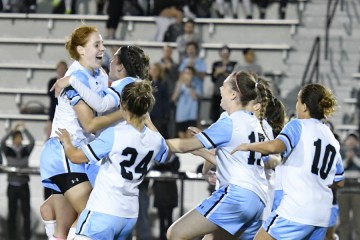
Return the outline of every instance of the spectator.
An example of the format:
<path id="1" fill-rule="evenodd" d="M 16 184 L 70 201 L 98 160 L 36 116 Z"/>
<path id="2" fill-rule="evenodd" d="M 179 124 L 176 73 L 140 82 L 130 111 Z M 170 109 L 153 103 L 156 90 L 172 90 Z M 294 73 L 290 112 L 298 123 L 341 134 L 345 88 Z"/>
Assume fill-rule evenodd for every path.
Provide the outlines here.
<path id="1" fill-rule="evenodd" d="M 200 84 L 201 90 L 200 94 L 202 94 L 203 88 L 203 81 L 205 77 L 207 68 L 205 61 L 198 56 L 199 52 L 199 48 L 196 42 L 191 42 L 187 43 L 186 48 L 187 57 L 182 60 L 179 67 L 179 72 L 181 72 L 187 67 L 193 67 L 195 71 L 194 77 L 194 81 Z"/>
<path id="2" fill-rule="evenodd" d="M 188 0 L 188 5 L 191 12 L 195 14 L 197 18 L 211 18 L 211 12 L 213 1 L 214 0 Z"/>
<path id="3" fill-rule="evenodd" d="M 168 88 L 168 92 L 170 96 L 174 92 L 177 80 L 178 80 L 179 76 L 178 65 L 173 59 L 172 55 L 173 49 L 169 45 L 165 45 L 163 48 L 163 55 L 161 59 L 160 60 L 160 64 L 162 65 L 163 71 L 163 78 Z M 171 106 L 170 104 L 169 123 L 169 127 L 168 132 L 169 137 L 174 137 L 176 136 L 175 125 L 175 109 L 172 104 Z"/>
<path id="4" fill-rule="evenodd" d="M 167 180 L 154 180 L 153 187 L 152 187 L 154 195 L 154 205 L 157 209 L 159 219 L 160 231 L 160 235 L 159 240 L 166 240 L 166 234 L 167 230 L 173 222 L 173 209 L 178 206 L 178 193 L 176 181 L 177 180 L 171 179 Z M 178 173 L 180 166 L 180 162 L 178 157 L 174 154 L 172 154 L 165 164 L 155 164 L 152 170 L 159 171 L 164 174 L 169 173 Z"/>
<path id="5" fill-rule="evenodd" d="M 160 60 L 163 70 L 163 77 L 166 82 L 167 82 L 168 90 L 169 93 L 173 93 L 173 92 L 175 88 L 176 81 L 177 81 L 179 76 L 178 65 L 173 59 L 172 54 L 173 50 L 171 46 L 167 45 L 166 44 L 163 48 L 163 55 L 161 59 Z"/>
<path id="6" fill-rule="evenodd" d="M 218 11 L 217 9 L 217 14 L 219 18 L 224 18 L 225 14 L 225 10 L 224 3 L 225 5 L 225 0 L 216 0 Z M 246 18 L 248 19 L 252 19 L 252 4 L 251 0 L 244 0 L 242 1 L 243 3 L 245 8 L 246 14 Z M 233 18 L 237 19 L 238 17 L 238 7 L 239 1 L 237 0 L 231 0 L 231 4 L 232 14 Z"/>
<path id="7" fill-rule="evenodd" d="M 20 175 L 16 174 L 8 174 L 8 187 L 7 191 L 8 199 L 8 231 L 9 239 L 15 239 L 18 231 L 17 228 L 16 220 L 18 205 L 18 201 L 20 201 L 23 218 L 23 239 L 30 240 L 31 236 L 30 225 L 30 192 L 28 183 L 30 179 L 28 175 Z M 14 129 L 8 132 L 1 140 L 1 149 L 7 160 L 7 165 L 15 167 L 28 167 L 29 161 L 29 157 L 34 147 L 35 141 L 32 135 L 26 128 L 23 122 L 16 124 Z M 25 134 L 30 144 L 24 145 L 23 142 L 23 133 Z M 12 144 L 7 146 L 6 142 L 11 136 L 12 140 Z"/>
<path id="8" fill-rule="evenodd" d="M 202 92 L 202 88 L 199 82 L 194 80 L 195 70 L 192 66 L 187 66 L 181 73 L 171 100 L 176 104 L 176 112 L 175 116 L 176 126 L 176 130 L 179 138 L 188 138 L 192 136 L 188 130 L 187 132 L 188 127 L 193 126 L 197 126 L 198 100 L 198 99 Z"/>
<path id="9" fill-rule="evenodd" d="M 339 236 L 341 240 L 360 239 L 360 191 L 358 182 L 357 182 L 360 177 L 360 155 L 359 140 L 357 134 L 349 134 L 346 138 L 344 142 L 343 148 L 344 152 L 343 161 L 345 173 L 347 180 L 343 189 L 339 190 L 338 201 L 339 208 L 340 212 Z M 351 237 L 354 231 L 355 237 Z"/>
<path id="10" fill-rule="evenodd" d="M 182 21 L 183 15 L 182 11 L 183 3 L 181 0 L 154 0 L 154 4 L 153 13 L 156 17 L 156 22 L 157 28 L 154 41 L 161 42 L 165 39 L 164 38 L 165 33 L 170 25 L 176 22 L 176 23 L 180 24 Z"/>
<path id="11" fill-rule="evenodd" d="M 177 48 L 179 56 L 179 61 L 183 60 L 187 55 L 186 51 L 187 45 L 187 44 L 191 42 L 195 42 L 199 48 L 200 44 L 201 46 L 201 39 L 199 34 L 195 32 L 195 23 L 193 20 L 189 19 L 184 25 L 184 34 L 183 34 L 178 37 L 176 41 L 177 43 Z"/>
<path id="12" fill-rule="evenodd" d="M 124 0 L 108 0 L 108 6 L 107 10 L 109 18 L 108 19 L 106 23 L 106 34 L 105 38 L 108 39 L 116 39 L 115 35 L 120 19 L 122 15 L 123 6 Z"/>
<path id="13" fill-rule="evenodd" d="M 239 64 L 235 67 L 236 71 L 244 71 L 251 72 L 255 73 L 260 76 L 262 75 L 262 67 L 258 64 L 256 63 L 256 59 L 254 50 L 250 48 L 247 48 L 243 50 L 244 63 L 243 65 Z"/>
<path id="14" fill-rule="evenodd" d="M 96 0 L 96 15 L 104 15 L 104 7 L 106 3 L 106 0 Z"/>
<path id="15" fill-rule="evenodd" d="M 230 73 L 231 74 L 234 70 L 235 65 L 236 66 L 237 62 L 233 61 L 230 61 L 230 55 L 231 51 L 229 47 L 225 45 L 219 51 L 220 59 L 222 60 L 214 62 L 212 66 L 212 72 L 211 77 L 212 81 L 214 84 L 214 90 L 211 103 L 210 117 L 213 122 L 215 122 L 220 116 L 221 110 L 220 103 L 221 101 L 220 88 L 223 84 L 224 81 Z"/>
<path id="16" fill-rule="evenodd" d="M 255 0 L 254 2 L 258 4 L 259 8 L 260 15 L 260 19 L 265 19 L 266 17 L 266 11 L 267 7 L 275 1 L 265 0 Z M 279 2 L 278 18 L 281 19 L 285 19 L 286 15 L 286 9 L 288 1 L 289 0 L 280 0 L 275 2 Z"/>
<path id="17" fill-rule="evenodd" d="M 52 13 L 59 14 L 75 14 L 77 13 L 76 8 L 76 0 L 53 0 L 52 2 L 53 8 Z"/>
<path id="18" fill-rule="evenodd" d="M 163 77 L 163 71 L 162 67 L 160 63 L 155 63 L 150 66 L 149 72 L 150 80 L 152 80 L 152 85 L 156 90 L 154 94 L 155 100 L 155 104 L 150 114 L 151 119 L 153 123 L 164 138 L 168 138 L 168 128 L 167 123 L 169 122 L 170 106 L 170 98 L 168 90 L 167 84 Z"/>

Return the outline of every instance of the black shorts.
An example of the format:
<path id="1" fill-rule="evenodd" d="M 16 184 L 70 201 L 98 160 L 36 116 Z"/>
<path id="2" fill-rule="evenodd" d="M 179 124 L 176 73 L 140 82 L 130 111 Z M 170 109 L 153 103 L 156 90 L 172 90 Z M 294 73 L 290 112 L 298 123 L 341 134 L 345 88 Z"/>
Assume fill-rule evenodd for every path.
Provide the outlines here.
<path id="1" fill-rule="evenodd" d="M 68 190 L 73 187 L 83 182 L 89 181 L 87 174 L 83 173 L 75 173 L 71 172 L 73 173 L 66 173 L 57 175 L 50 178 L 50 180 L 58 186 L 61 191 L 62 195 L 63 194 Z"/>

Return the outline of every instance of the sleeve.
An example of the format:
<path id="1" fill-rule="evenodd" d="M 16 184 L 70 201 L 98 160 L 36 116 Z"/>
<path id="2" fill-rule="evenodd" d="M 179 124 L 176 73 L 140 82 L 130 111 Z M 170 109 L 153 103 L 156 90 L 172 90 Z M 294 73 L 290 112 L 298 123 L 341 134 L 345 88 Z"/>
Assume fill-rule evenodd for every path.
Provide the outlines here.
<path id="1" fill-rule="evenodd" d="M 122 94 L 123 89 L 129 84 L 133 83 L 137 80 L 136 78 L 128 77 L 126 78 L 125 78 L 121 80 L 120 81 L 116 86 L 109 88 L 112 89 L 119 98 L 120 101 L 120 97 Z"/>
<path id="2" fill-rule="evenodd" d="M 88 85 L 75 76 L 71 76 L 70 81 L 71 86 L 76 90 L 80 98 L 81 98 L 94 110 L 101 113 L 111 109 L 119 105 L 119 97 L 110 90 L 105 92 L 106 95 L 103 97 L 94 92 L 90 89 Z"/>
<path id="3" fill-rule="evenodd" d="M 156 156 L 155 156 L 154 160 L 160 163 L 165 163 L 165 162 L 167 158 L 167 154 L 168 156 L 169 151 L 168 147 L 164 138 L 162 137 L 160 150 Z"/>
<path id="4" fill-rule="evenodd" d="M 114 127 L 110 127 L 106 129 L 99 135 L 99 136 L 90 143 L 86 145 L 83 145 L 81 148 L 84 153 L 89 160 L 90 163 L 95 164 L 103 158 L 109 154 L 113 146 L 114 140 Z"/>
<path id="5" fill-rule="evenodd" d="M 8 131 L 6 135 L 1 139 L 1 149 L 4 154 L 7 155 L 7 149 L 6 142 L 13 132 L 12 130 L 10 131 Z"/>
<path id="6" fill-rule="evenodd" d="M 25 134 L 29 141 L 29 143 L 26 147 L 26 149 L 29 155 L 30 155 L 35 145 L 35 140 L 33 136 L 28 130 L 28 129 L 25 128 L 24 130 L 24 134 Z"/>
<path id="7" fill-rule="evenodd" d="M 295 148 L 299 141 L 301 135 L 302 129 L 302 125 L 300 121 L 301 120 L 295 119 L 289 122 L 280 133 L 276 138 L 280 140 L 286 145 L 286 149 L 282 154 L 283 157 L 288 157 L 294 148 Z"/>
<path id="8" fill-rule="evenodd" d="M 343 163 L 342 159 L 340 155 L 340 153 L 338 159 L 338 160 L 336 164 L 336 170 L 335 175 L 334 182 L 339 182 L 345 179 Z"/>
<path id="9" fill-rule="evenodd" d="M 223 117 L 225 118 L 221 118 L 207 129 L 195 135 L 198 138 L 205 148 L 210 149 L 225 146 L 231 141 L 232 135 L 233 124 L 231 119 L 227 117 Z"/>
<path id="10" fill-rule="evenodd" d="M 73 87 L 74 86 L 68 86 L 70 87 L 65 88 L 65 93 L 66 97 L 70 100 L 70 103 L 73 107 L 74 106 L 81 100 L 81 96 L 79 94 Z M 80 71 L 76 71 L 74 72 L 73 72 L 70 79 L 70 84 L 71 82 L 71 78 L 76 79 L 83 84 L 89 89 L 88 81 L 88 77 L 82 72 Z"/>
<path id="11" fill-rule="evenodd" d="M 274 199 L 272 209 L 272 211 L 276 210 L 280 204 L 283 197 L 283 190 L 275 190 L 274 193 Z"/>

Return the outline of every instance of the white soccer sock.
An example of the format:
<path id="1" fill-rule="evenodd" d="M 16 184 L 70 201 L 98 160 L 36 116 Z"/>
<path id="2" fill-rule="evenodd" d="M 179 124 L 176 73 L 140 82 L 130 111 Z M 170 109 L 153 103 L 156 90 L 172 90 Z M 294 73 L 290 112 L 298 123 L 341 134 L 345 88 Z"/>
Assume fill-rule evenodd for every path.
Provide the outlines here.
<path id="1" fill-rule="evenodd" d="M 43 222 L 45 226 L 45 231 L 48 238 L 49 239 L 51 239 L 53 236 L 55 230 L 56 224 L 56 220 L 51 220 L 47 221 L 43 220 Z"/>
<path id="2" fill-rule="evenodd" d="M 67 239 L 68 240 L 73 240 L 75 238 L 76 234 L 75 235 L 76 229 L 75 227 L 71 227 L 68 234 Z"/>

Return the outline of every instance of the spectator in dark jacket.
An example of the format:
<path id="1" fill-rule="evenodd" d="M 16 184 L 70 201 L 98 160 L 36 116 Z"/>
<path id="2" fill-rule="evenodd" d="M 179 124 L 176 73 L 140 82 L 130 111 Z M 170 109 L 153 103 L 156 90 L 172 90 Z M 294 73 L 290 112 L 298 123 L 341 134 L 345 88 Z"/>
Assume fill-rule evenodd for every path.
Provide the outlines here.
<path id="1" fill-rule="evenodd" d="M 168 124 L 170 109 L 170 98 L 167 85 L 163 78 L 163 71 L 162 67 L 160 63 L 156 63 L 151 65 L 149 71 L 149 75 L 153 83 L 153 86 L 155 90 L 154 95 L 156 101 L 154 106 L 150 114 L 152 121 L 157 128 L 160 133 L 166 138 L 168 137 L 167 129 L 168 129 L 167 122 Z"/>
<path id="2" fill-rule="evenodd" d="M 155 180 L 153 185 L 154 199 L 154 207 L 156 207 L 158 211 L 158 215 L 160 223 L 160 235 L 159 240 L 166 240 L 166 232 L 169 227 L 173 221 L 172 213 L 174 208 L 178 206 L 178 194 L 176 180 L 172 179 L 167 180 Z M 180 162 L 178 157 L 174 153 L 165 164 L 154 165 L 153 170 L 162 172 L 163 173 L 177 173 L 180 167 Z"/>
<path id="3" fill-rule="evenodd" d="M 8 217 L 8 229 L 9 239 L 16 239 L 17 231 L 16 219 L 18 206 L 18 201 L 20 201 L 23 218 L 23 239 L 30 240 L 31 236 L 30 227 L 30 203 L 29 176 L 25 175 L 19 175 L 15 173 L 8 174 L 8 190 L 7 188 L 9 214 Z M 15 126 L 14 130 L 9 131 L 1 140 L 1 149 L 7 160 L 7 165 L 15 167 L 28 167 L 29 157 L 34 147 L 35 141 L 32 135 L 25 127 L 24 123 L 20 123 Z M 24 145 L 23 142 L 23 133 L 25 134 L 30 144 Z M 12 140 L 12 144 L 7 146 L 6 142 L 11 136 Z"/>

